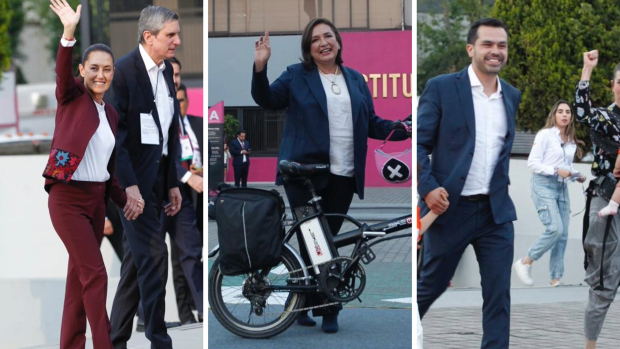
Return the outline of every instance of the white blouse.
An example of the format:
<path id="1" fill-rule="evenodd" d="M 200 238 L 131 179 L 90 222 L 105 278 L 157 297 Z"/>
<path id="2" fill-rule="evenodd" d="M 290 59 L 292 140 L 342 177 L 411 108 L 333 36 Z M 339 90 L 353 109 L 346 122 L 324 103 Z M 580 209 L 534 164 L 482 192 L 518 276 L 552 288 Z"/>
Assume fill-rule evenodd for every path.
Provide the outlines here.
<path id="1" fill-rule="evenodd" d="M 528 158 L 528 167 L 533 173 L 551 176 L 555 174 L 555 168 L 564 166 L 570 168 L 571 172 L 575 171 L 572 166 L 577 146 L 572 140 L 568 140 L 566 144 L 563 143 L 560 134 L 560 130 L 556 127 L 541 129 L 537 134 L 530 154 Z"/>
<path id="2" fill-rule="evenodd" d="M 111 177 L 107 170 L 108 163 L 115 146 L 115 139 L 106 116 L 105 107 L 105 102 L 102 106 L 93 101 L 96 105 L 100 122 L 99 126 L 89 142 L 83 158 L 73 176 L 72 180 L 92 182 L 105 182 Z"/>
<path id="3" fill-rule="evenodd" d="M 341 74 L 337 75 L 331 74 L 324 75 L 319 72 L 327 99 L 327 104 L 329 124 L 330 148 L 329 152 L 330 160 L 330 171 L 332 174 L 349 177 L 354 177 L 354 151 L 353 132 L 352 109 L 350 97 L 344 76 Z M 332 90 L 332 82 L 335 78 L 336 85 L 340 88 L 341 92 L 338 96 Z"/>

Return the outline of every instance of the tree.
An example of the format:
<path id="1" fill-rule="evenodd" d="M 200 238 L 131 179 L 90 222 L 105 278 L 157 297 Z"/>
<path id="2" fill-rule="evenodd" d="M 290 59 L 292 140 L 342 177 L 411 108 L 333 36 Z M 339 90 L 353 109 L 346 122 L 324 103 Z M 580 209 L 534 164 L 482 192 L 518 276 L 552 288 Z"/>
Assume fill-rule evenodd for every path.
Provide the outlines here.
<path id="1" fill-rule="evenodd" d="M 420 52 L 417 70 L 417 92 L 421 94 L 428 80 L 438 75 L 460 71 L 472 61 L 465 52 L 467 30 L 471 22 L 487 16 L 491 8 L 490 1 L 484 0 L 443 0 L 437 1 L 422 0 L 418 2 L 431 8 L 428 22 L 419 17 L 417 22 L 418 30 L 418 46 Z M 438 9 L 441 13 L 437 14 Z"/>
<path id="2" fill-rule="evenodd" d="M 620 24 L 617 19 L 620 18 L 620 8 L 615 0 L 597 0 L 595 6 L 582 1 L 564 0 L 497 0 L 490 16 L 502 19 L 510 29 L 509 46 L 509 61 L 500 75 L 523 92 L 516 124 L 522 129 L 536 131 L 543 127 L 552 104 L 559 99 L 565 99 L 573 103 L 576 85 L 580 78 L 584 52 L 594 49 L 599 49 L 599 63 L 591 78 L 592 98 L 594 105 L 607 106 L 613 99 L 609 86 L 615 65 L 620 62 Z M 577 129 L 578 138 L 589 143 L 586 127 L 578 124 Z"/>
<path id="3" fill-rule="evenodd" d="M 49 0 L 25 0 L 24 5 L 28 12 L 32 14 L 35 19 L 35 21 L 41 24 L 43 32 L 48 38 L 48 42 L 46 46 L 50 58 L 55 62 L 60 38 L 63 32 L 63 28 L 62 24 L 55 13 L 49 7 Z M 74 71 L 77 71 L 77 67 L 81 60 L 81 51 L 84 50 L 75 49 L 73 53 Z M 69 5 L 74 9 L 80 4 L 80 0 L 66 0 Z M 75 32 L 76 38 L 80 43 L 80 28 Z M 81 17 L 83 18 L 89 15 L 83 8 L 82 10 Z"/>
<path id="4" fill-rule="evenodd" d="M 14 63 L 16 60 L 20 60 L 25 57 L 19 49 L 21 41 L 20 38 L 20 34 L 23 28 L 25 20 L 25 13 L 23 7 L 22 0 L 5 0 L 7 1 L 12 12 L 9 24 L 8 25 L 8 31 L 11 53 L 10 61 Z M 16 67 L 17 84 L 26 83 L 20 68 Z"/>
<path id="5" fill-rule="evenodd" d="M 228 141 L 237 137 L 237 133 L 240 129 L 240 124 L 238 120 L 232 115 L 230 114 L 226 114 L 224 120 L 224 129 L 225 137 Z"/>
<path id="6" fill-rule="evenodd" d="M 9 34 L 9 28 L 11 21 L 13 11 L 10 6 L 10 0 L 0 0 L 0 78 L 2 78 L 2 71 L 8 69 L 10 65 L 10 58 L 12 53 L 11 48 L 11 42 Z"/>

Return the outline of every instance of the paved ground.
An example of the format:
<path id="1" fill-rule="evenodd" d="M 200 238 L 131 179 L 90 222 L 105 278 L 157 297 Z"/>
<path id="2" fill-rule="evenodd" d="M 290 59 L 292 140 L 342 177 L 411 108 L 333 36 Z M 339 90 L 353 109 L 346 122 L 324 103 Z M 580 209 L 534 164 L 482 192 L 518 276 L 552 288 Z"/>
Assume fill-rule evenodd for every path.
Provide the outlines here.
<path id="1" fill-rule="evenodd" d="M 329 348 L 392 348 L 396 349 L 412 347 L 412 267 L 413 253 L 411 237 L 388 241 L 372 247 L 377 259 L 368 265 L 363 265 L 367 276 L 366 287 L 361 297 L 363 302 L 354 301 L 346 305 L 339 319 L 341 330 L 337 335 L 326 335 L 321 332 L 320 327 L 304 328 L 294 325 L 282 334 L 267 340 L 249 340 L 238 337 L 230 333 L 219 324 L 210 310 L 208 316 L 208 348 L 215 348 Z M 365 200 L 354 199 L 350 213 L 354 218 L 361 214 L 368 223 L 376 223 L 375 217 L 382 219 L 393 218 L 411 213 L 411 191 L 400 188 L 366 188 Z M 209 250 L 217 244 L 217 226 L 214 221 L 209 221 L 208 238 Z M 348 255 L 351 250 L 350 246 L 339 249 L 340 255 Z M 259 185 L 264 189 L 275 189 L 283 193 L 282 188 L 270 185 Z M 350 224 L 345 224 L 341 231 L 348 231 L 355 227 Z M 210 270 L 215 258 L 211 258 L 208 265 Z M 291 243 L 297 247 L 296 239 L 292 238 Z M 380 215 L 372 214 L 384 209 Z M 411 228 L 402 232 L 411 232 Z"/>
<path id="2" fill-rule="evenodd" d="M 537 288 L 517 288 L 512 290 L 511 325 L 510 347 L 520 349 L 542 349 L 551 348 L 574 349 L 584 348 L 583 327 L 583 316 L 589 287 L 577 286 L 562 286 L 558 288 L 543 287 Z M 457 289 L 447 291 L 431 308 L 422 321 L 424 336 L 424 347 L 432 349 L 448 349 L 479 348 L 482 336 L 481 324 L 482 320 L 481 310 L 482 302 L 479 289 Z M 613 303 L 607 315 L 604 327 L 597 344 L 597 348 L 618 348 L 620 344 L 620 308 Z"/>
<path id="3" fill-rule="evenodd" d="M 168 333 L 172 339 L 174 348 L 189 349 L 204 349 L 203 338 L 203 324 L 193 324 L 170 329 L 169 328 Z M 143 333 L 134 332 L 131 339 L 128 344 L 127 349 L 148 349 L 152 347 L 150 343 Z M 48 346 L 42 346 L 23 348 L 24 349 L 60 349 L 59 345 L 52 345 Z M 87 338 L 85 349 L 93 349 L 92 340 Z M 1 344 L 0 343 L 0 348 L 3 348 Z"/>

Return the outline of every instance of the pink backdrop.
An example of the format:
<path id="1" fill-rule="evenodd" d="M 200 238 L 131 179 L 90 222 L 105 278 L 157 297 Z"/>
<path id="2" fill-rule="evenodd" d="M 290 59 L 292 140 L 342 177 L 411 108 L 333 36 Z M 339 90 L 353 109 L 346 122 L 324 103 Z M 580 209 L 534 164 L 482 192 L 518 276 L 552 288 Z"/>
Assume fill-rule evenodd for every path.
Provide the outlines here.
<path id="1" fill-rule="evenodd" d="M 385 31 L 383 32 L 350 32 L 341 34 L 343 43 L 343 58 L 345 66 L 352 68 L 365 75 L 368 79 L 368 86 L 372 94 L 376 114 L 385 119 L 403 119 L 412 112 L 412 37 L 411 31 Z M 369 139 L 366 172 L 366 187 L 382 187 L 386 186 L 401 187 L 411 187 L 411 181 L 401 184 L 391 184 L 382 179 L 376 168 L 374 157 L 374 150 L 380 146 L 381 141 Z M 253 157 L 251 164 L 248 181 L 253 182 L 274 182 L 275 178 L 277 158 L 263 158 Z M 411 140 L 402 142 L 389 142 L 384 148 L 384 152 L 398 152 L 411 148 Z M 234 181 L 232 167 L 227 174 L 227 181 Z M 403 90 L 403 78 L 407 80 L 407 87 Z M 396 81 L 396 89 L 393 88 Z"/>
<path id="2" fill-rule="evenodd" d="M 188 114 L 190 115 L 203 117 L 203 103 L 204 101 L 203 88 L 189 88 L 187 89 L 189 100 Z"/>

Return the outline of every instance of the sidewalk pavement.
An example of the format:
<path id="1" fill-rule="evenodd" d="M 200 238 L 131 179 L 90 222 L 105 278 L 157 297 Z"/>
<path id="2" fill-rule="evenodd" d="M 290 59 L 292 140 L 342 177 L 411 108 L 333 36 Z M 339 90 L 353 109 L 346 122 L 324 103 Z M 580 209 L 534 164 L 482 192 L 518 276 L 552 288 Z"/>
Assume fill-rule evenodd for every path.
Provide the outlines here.
<path id="1" fill-rule="evenodd" d="M 202 322 L 197 324 L 187 325 L 179 327 L 168 329 L 168 333 L 172 340 L 173 346 L 176 348 L 191 349 L 203 349 L 203 326 Z M 127 349 L 147 349 L 151 348 L 151 343 L 146 337 L 144 333 L 134 332 L 127 346 Z M 59 345 L 44 346 L 40 346 L 24 348 L 22 349 L 60 349 Z M 87 337 L 85 349 L 93 349 L 92 339 Z"/>
<path id="2" fill-rule="evenodd" d="M 583 286 L 561 286 L 556 288 L 547 287 L 515 288 L 511 289 L 511 322 L 510 347 L 520 349 L 545 349 L 549 348 L 578 349 L 584 348 L 583 326 L 584 314 L 589 287 Z M 448 289 L 431 307 L 422 321 L 425 348 L 438 349 L 456 349 L 479 348 L 482 337 L 482 298 L 480 289 Z M 597 344 L 597 348 L 617 348 L 620 343 L 620 308 L 612 304 L 606 318 L 605 323 Z"/>

